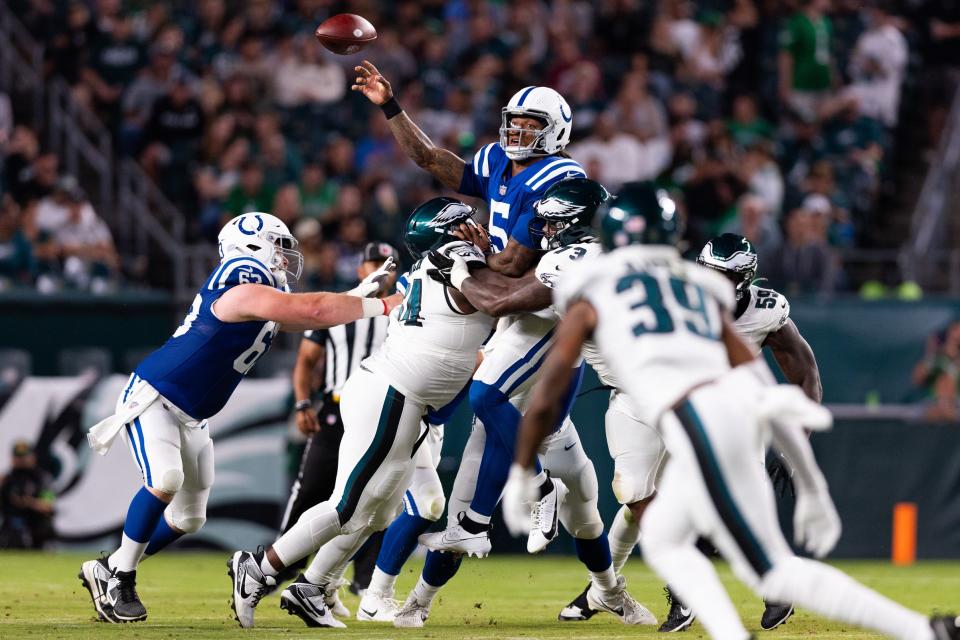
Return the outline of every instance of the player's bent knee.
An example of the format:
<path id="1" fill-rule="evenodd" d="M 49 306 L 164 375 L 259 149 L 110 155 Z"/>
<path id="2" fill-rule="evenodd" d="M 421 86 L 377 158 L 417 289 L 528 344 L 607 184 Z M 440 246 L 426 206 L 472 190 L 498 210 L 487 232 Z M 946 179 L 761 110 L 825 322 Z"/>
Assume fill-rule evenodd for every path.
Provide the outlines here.
<path id="1" fill-rule="evenodd" d="M 634 474 L 628 471 L 622 470 L 615 470 L 614 476 L 612 482 L 612 489 L 615 496 L 619 503 L 624 505 L 636 503 L 652 495 L 654 491 L 653 483 L 638 483 Z"/>
<path id="2" fill-rule="evenodd" d="M 489 408 L 510 401 L 501 391 L 492 386 L 482 382 L 475 381 L 470 385 L 469 396 L 471 406 L 475 413 L 482 418 Z"/>
<path id="3" fill-rule="evenodd" d="M 603 532 L 604 528 L 603 521 L 598 519 L 586 522 L 575 524 L 569 532 L 575 538 L 586 540 L 592 540 L 598 538 Z"/>
<path id="4" fill-rule="evenodd" d="M 159 482 L 155 483 L 153 488 L 169 495 L 175 495 L 182 487 L 184 480 L 184 474 L 182 470 L 178 468 L 173 468 L 162 472 L 159 477 Z"/>

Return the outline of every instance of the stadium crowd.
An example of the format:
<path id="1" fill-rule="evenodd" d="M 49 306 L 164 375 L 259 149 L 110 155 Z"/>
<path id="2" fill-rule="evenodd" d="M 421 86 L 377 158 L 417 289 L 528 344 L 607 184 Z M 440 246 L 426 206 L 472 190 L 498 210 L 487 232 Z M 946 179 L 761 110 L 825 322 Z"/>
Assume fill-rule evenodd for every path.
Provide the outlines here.
<path id="1" fill-rule="evenodd" d="M 548 84 L 566 96 L 574 112 L 574 137 L 569 153 L 612 190 L 629 181 L 654 179 L 674 191 L 686 210 L 692 248 L 719 231 L 737 231 L 755 242 L 761 257 L 760 274 L 789 295 L 846 287 L 837 250 L 867 244 L 881 186 L 889 171 L 905 77 L 929 109 L 927 143 L 934 146 L 960 69 L 960 7 L 944 0 L 898 3 L 887 0 L 642 0 L 480 2 L 468 0 L 379 1 L 269 0 L 175 2 L 104 0 L 11 0 L 26 26 L 45 46 L 49 70 L 66 76 L 76 98 L 100 115 L 113 132 L 120 153 L 136 157 L 190 220 L 192 237 L 212 240 L 226 218 L 254 210 L 269 210 L 289 224 L 303 244 L 306 288 L 341 288 L 353 279 L 363 246 L 370 238 L 397 241 L 405 214 L 438 188 L 396 145 L 380 112 L 349 89 L 355 63 L 369 57 L 392 82 L 403 107 L 434 141 L 466 157 L 497 134 L 500 108 L 514 91 L 532 83 Z M 35 131 L 9 126 L 4 137 L 3 212 L 0 221 L 0 278 L 20 283 L 56 276 L 56 282 L 106 289 L 116 277 L 117 259 L 108 233 L 75 184 L 57 174 L 56 158 L 38 148 Z M 379 40 L 360 55 L 336 56 L 320 48 L 312 32 L 325 17 L 345 10 L 367 16 L 379 29 Z M 39 224 L 44 200 L 86 221 L 82 255 Z"/>

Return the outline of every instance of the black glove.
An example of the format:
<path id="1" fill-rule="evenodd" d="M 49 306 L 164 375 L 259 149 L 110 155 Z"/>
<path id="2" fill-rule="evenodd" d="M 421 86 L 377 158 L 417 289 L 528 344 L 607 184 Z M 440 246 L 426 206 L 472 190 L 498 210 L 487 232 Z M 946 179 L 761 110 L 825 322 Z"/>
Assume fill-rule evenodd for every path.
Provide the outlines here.
<path id="1" fill-rule="evenodd" d="M 435 250 L 428 252 L 426 257 L 435 268 L 428 269 L 427 274 L 430 278 L 447 286 L 452 286 L 450 280 L 451 270 L 454 264 L 454 260 L 446 256 Z"/>
<path id="2" fill-rule="evenodd" d="M 786 464 L 785 460 L 778 453 L 772 452 L 767 459 L 766 470 L 776 492 L 779 497 L 785 497 L 788 491 L 792 497 L 796 497 L 796 491 L 794 483 L 792 479 L 792 474 Z"/>

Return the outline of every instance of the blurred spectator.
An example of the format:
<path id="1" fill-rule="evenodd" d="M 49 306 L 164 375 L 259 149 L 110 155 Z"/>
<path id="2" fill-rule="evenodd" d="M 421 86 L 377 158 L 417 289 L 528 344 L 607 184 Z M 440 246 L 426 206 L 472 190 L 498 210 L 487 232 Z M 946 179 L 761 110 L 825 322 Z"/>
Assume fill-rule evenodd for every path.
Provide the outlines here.
<path id="1" fill-rule="evenodd" d="M 185 74 L 179 74 L 170 86 L 168 92 L 156 100 L 152 107 L 143 132 L 143 142 L 145 146 L 141 161 L 148 171 L 159 179 L 161 170 L 169 169 L 167 179 L 160 180 L 169 193 L 179 193 L 185 188 L 186 170 L 188 164 L 196 156 L 204 129 L 205 117 L 189 79 Z"/>
<path id="2" fill-rule="evenodd" d="M 39 155 L 39 146 L 37 138 L 32 130 L 22 125 L 16 125 L 12 131 L 3 163 L 3 186 L 19 205 L 25 206 L 28 202 L 37 198 L 36 186 L 33 181 L 38 167 L 36 163 Z M 56 180 L 56 165 L 53 165 L 53 179 Z M 55 156 L 48 157 L 47 161 L 56 160 Z"/>
<path id="3" fill-rule="evenodd" d="M 736 97 L 733 102 L 732 117 L 727 123 L 727 129 L 734 142 L 742 148 L 748 148 L 760 142 L 770 140 L 773 136 L 774 131 L 772 125 L 760 115 L 756 100 L 753 96 L 741 94 Z"/>
<path id="4" fill-rule="evenodd" d="M 336 272 L 339 279 L 345 283 L 355 279 L 355 273 L 362 259 L 363 248 L 369 240 L 366 220 L 361 216 L 348 212 L 341 220 L 336 236 L 339 255 L 336 264 Z M 342 190 L 341 195 L 345 194 L 349 190 Z"/>
<path id="5" fill-rule="evenodd" d="M 829 97 L 829 92 L 833 84 L 833 72 L 831 48 L 832 29 L 830 19 L 826 14 L 830 0 L 800 0 L 801 9 L 789 18 L 781 35 L 779 61 L 779 93 L 781 101 L 807 121 L 816 119 L 821 103 Z"/>
<path id="6" fill-rule="evenodd" d="M 664 167 L 669 156 L 669 145 L 665 138 L 650 140 L 647 144 L 642 143 L 633 135 L 617 129 L 612 113 L 603 113 L 596 121 L 593 135 L 570 147 L 570 155 L 583 165 L 590 176 L 604 184 L 608 189 L 617 190 L 626 182 L 651 179 L 657 176 Z"/>
<path id="7" fill-rule="evenodd" d="M 288 183 L 280 187 L 275 194 L 271 208 L 266 210 L 270 212 L 282 221 L 289 227 L 292 227 L 300 217 L 302 212 L 302 206 L 298 186 L 293 183 Z"/>
<path id="8" fill-rule="evenodd" d="M 5 93 L 0 92 L 0 160 L 7 154 L 7 146 L 11 140 L 14 127 L 14 122 L 11 102 L 9 96 Z"/>
<path id="9" fill-rule="evenodd" d="M 269 212 L 273 201 L 274 190 L 264 183 L 264 172 L 260 165 L 252 161 L 248 161 L 243 165 L 240 175 L 239 183 L 231 190 L 224 205 L 224 211 L 227 216 L 232 217 L 254 211 Z"/>
<path id="10" fill-rule="evenodd" d="M 307 103 L 330 104 L 339 101 L 344 95 L 347 85 L 345 75 L 341 67 L 321 56 L 320 49 L 312 37 L 299 37 L 292 39 L 286 39 L 281 42 L 273 75 L 275 102 L 280 108 L 293 108 Z"/>
<path id="11" fill-rule="evenodd" d="M 337 188 L 335 184 L 327 180 L 322 165 L 316 162 L 306 164 L 301 175 L 300 186 L 300 195 L 304 216 L 309 218 L 322 219 L 335 202 L 337 193 Z"/>
<path id="12" fill-rule="evenodd" d="M 140 149 L 143 131 L 153 110 L 154 104 L 166 94 L 175 81 L 185 82 L 181 77 L 188 72 L 176 62 L 177 51 L 169 46 L 155 45 L 151 53 L 149 65 L 140 72 L 137 77 L 127 89 L 122 99 L 123 121 L 121 128 L 122 148 L 126 153 L 133 153 Z"/>
<path id="13" fill-rule="evenodd" d="M 830 217 L 802 209 L 796 209 L 787 216 L 785 228 L 786 234 L 784 243 L 776 259 L 771 261 L 770 278 L 788 295 L 795 295 L 805 293 L 829 293 L 833 291 L 836 281 L 836 256 L 827 241 L 827 231 Z"/>
<path id="14" fill-rule="evenodd" d="M 928 143 L 933 149 L 939 144 L 950 104 L 960 83 L 960 4 L 952 0 L 926 0 L 919 8 L 919 27 L 921 31 L 924 63 L 923 82 L 927 96 L 928 110 L 926 114 L 928 126 Z"/>
<path id="15" fill-rule="evenodd" d="M 0 506 L 2 510 L 3 521 L 0 527 L 0 549 L 41 549 L 56 537 L 53 525 L 54 502 L 55 496 L 50 487 L 50 481 L 46 473 L 39 468 L 32 446 L 27 441 L 18 441 L 13 446 L 11 471 L 0 482 Z"/>
<path id="16" fill-rule="evenodd" d="M 36 267 L 34 260 L 31 243 L 21 229 L 21 213 L 19 205 L 8 195 L 4 195 L 0 204 L 0 291 L 20 285 L 31 285 Z"/>
<path id="17" fill-rule="evenodd" d="M 104 221 L 98 217 L 83 191 L 78 186 L 64 187 L 64 195 L 66 215 L 62 222 L 52 229 L 48 229 L 59 248 L 64 281 L 69 286 L 99 294 L 105 293 L 115 285 L 119 261 L 109 229 Z"/>
<path id="18" fill-rule="evenodd" d="M 844 91 L 844 96 L 855 101 L 860 114 L 881 121 L 888 127 L 892 127 L 897 123 L 901 89 L 908 58 L 908 46 L 887 6 L 888 0 L 874 0 L 865 10 L 867 29 L 857 41 L 850 64 L 849 73 L 854 82 Z"/>
<path id="19" fill-rule="evenodd" d="M 145 62 L 145 52 L 141 40 L 135 35 L 133 21 L 128 14 L 120 14 L 113 20 L 109 31 L 101 34 L 92 49 L 88 64 L 81 70 L 81 76 L 84 82 L 92 91 L 96 105 L 105 111 L 112 122 L 119 114 L 119 105 L 124 89 L 133 79 Z"/>
<path id="20" fill-rule="evenodd" d="M 928 420 L 949 421 L 956 421 L 960 415 L 958 411 L 957 393 L 960 382 L 960 321 L 952 321 L 946 329 L 930 336 L 927 341 L 924 358 L 914 367 L 912 378 L 915 385 L 925 390 L 928 397 L 925 415 Z"/>
<path id="21" fill-rule="evenodd" d="M 771 215 L 767 204 L 760 196 L 748 194 L 743 196 L 737 201 L 736 216 L 732 222 L 722 230 L 726 232 L 735 233 L 745 237 L 752 243 L 760 257 L 761 270 L 759 275 L 766 276 L 765 261 L 775 262 L 782 243 L 782 239 L 780 229 Z"/>

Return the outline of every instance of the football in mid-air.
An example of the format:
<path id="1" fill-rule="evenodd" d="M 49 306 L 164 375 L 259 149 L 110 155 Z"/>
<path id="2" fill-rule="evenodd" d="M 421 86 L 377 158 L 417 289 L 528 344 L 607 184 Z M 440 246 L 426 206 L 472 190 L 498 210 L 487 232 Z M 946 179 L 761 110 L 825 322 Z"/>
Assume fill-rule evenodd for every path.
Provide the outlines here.
<path id="1" fill-rule="evenodd" d="M 363 49 L 377 38 L 377 32 L 373 25 L 366 19 L 358 15 L 345 13 L 332 16 L 319 25 L 315 34 L 322 45 L 329 50 L 340 55 L 350 55 Z"/>

